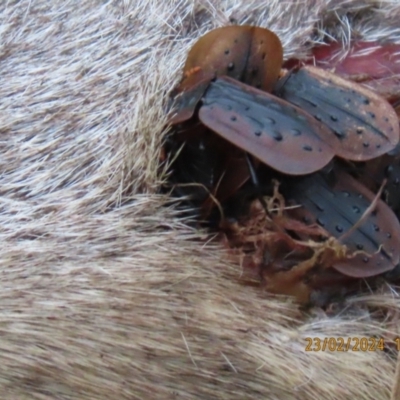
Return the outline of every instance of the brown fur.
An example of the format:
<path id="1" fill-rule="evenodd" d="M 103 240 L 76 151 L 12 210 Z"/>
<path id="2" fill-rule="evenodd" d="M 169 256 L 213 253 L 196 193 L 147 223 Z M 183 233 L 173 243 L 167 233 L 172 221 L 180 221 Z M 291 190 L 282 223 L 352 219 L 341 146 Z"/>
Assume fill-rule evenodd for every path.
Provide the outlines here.
<path id="1" fill-rule="evenodd" d="M 324 31 L 347 42 L 350 37 L 400 41 L 400 4 L 396 1 L 306 0 L 302 1 L 188 0 L 77 1 L 13 0 L 1 2 L 0 93 L 1 171 L 0 222 L 0 399 L 249 399 L 388 399 L 395 369 L 395 358 L 383 352 L 305 352 L 306 337 L 393 337 L 396 333 L 400 302 L 396 289 L 383 286 L 379 293 L 351 298 L 338 316 L 331 317 L 316 309 L 304 314 L 289 298 L 279 298 L 240 283 L 241 266 L 228 263 L 223 248 L 209 242 L 206 233 L 191 229 L 177 214 L 169 198 L 157 193 L 164 176 L 157 173 L 166 117 L 163 111 L 167 93 L 178 80 L 185 55 L 194 40 L 212 28 L 229 24 L 229 19 L 269 27 L 281 37 L 287 56 L 304 56 L 313 44 L 322 40 Z"/>

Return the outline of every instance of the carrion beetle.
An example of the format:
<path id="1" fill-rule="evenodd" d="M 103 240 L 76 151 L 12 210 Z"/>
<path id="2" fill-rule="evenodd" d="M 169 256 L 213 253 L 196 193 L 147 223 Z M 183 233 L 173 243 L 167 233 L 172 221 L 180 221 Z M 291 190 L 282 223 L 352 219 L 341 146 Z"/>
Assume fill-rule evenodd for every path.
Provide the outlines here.
<path id="1" fill-rule="evenodd" d="M 400 260 L 400 225 L 395 213 L 400 209 L 399 116 L 390 103 L 371 89 L 314 66 L 297 65 L 290 70 L 282 70 L 283 52 L 279 38 L 267 29 L 250 26 L 230 26 L 213 30 L 199 39 L 189 52 L 180 84 L 172 92 L 169 124 L 174 129 L 167 143 L 167 150 L 175 159 L 171 175 L 175 193 L 179 195 L 190 195 L 202 218 L 212 220 L 217 214 L 219 229 L 223 231 L 229 247 L 243 252 L 246 267 L 256 271 L 270 291 L 295 295 L 301 301 L 309 301 L 315 290 L 352 287 L 361 279 L 382 275 L 395 269 Z"/>

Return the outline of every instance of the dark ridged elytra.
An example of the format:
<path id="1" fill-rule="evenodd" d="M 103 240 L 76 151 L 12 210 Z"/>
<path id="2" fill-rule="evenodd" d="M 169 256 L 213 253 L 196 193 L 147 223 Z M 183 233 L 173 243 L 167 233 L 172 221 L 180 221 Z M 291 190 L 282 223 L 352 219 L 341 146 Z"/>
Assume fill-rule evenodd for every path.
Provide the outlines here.
<path id="1" fill-rule="evenodd" d="M 293 183 L 286 193 L 287 198 L 292 199 L 303 207 L 289 211 L 290 215 L 300 220 L 308 220 L 310 225 L 315 222 L 325 229 L 327 233 L 339 239 L 357 223 L 374 199 L 375 195 L 349 175 L 343 172 L 337 172 L 335 185 L 330 185 L 321 173 L 317 173 Z M 374 212 L 370 213 L 356 229 L 343 239 L 342 243 L 349 248 L 348 258 L 336 262 L 333 267 L 342 274 L 353 277 L 364 278 L 392 270 L 399 261 L 400 255 L 400 224 L 393 212 L 383 201 L 379 200 Z M 350 253 L 361 250 L 365 252 L 352 257 Z"/>
<path id="2" fill-rule="evenodd" d="M 326 136 L 326 131 L 321 131 L 321 137 L 334 148 L 336 156 L 355 161 L 365 161 L 379 156 L 393 149 L 399 143 L 399 122 L 395 112 L 389 103 L 374 92 L 362 86 L 344 79 L 324 70 L 310 66 L 306 66 L 290 73 L 277 84 L 276 91 L 279 96 L 303 109 L 330 128 L 331 133 Z"/>
<path id="3" fill-rule="evenodd" d="M 192 75 L 185 78 L 181 83 L 181 87 L 187 88 L 191 86 L 190 82 L 206 76 L 212 79 L 216 76 L 226 75 L 254 86 L 260 82 L 260 88 L 267 91 L 271 91 L 279 74 L 283 58 L 282 46 L 279 39 L 273 32 L 263 28 L 245 25 L 246 26 L 229 26 L 215 29 L 202 36 L 195 44 L 189 52 L 184 68 L 184 73 L 199 67 L 198 76 Z"/>
<path id="4" fill-rule="evenodd" d="M 205 125 L 224 138 L 257 158 L 264 163 L 281 172 L 293 175 L 307 174 L 318 170 L 325 166 L 333 157 L 333 150 L 320 139 L 319 132 L 326 128 L 300 109 L 269 94 L 241 83 L 228 77 L 223 77 L 215 80 L 204 95 L 203 104 L 199 110 L 199 118 Z M 279 104 L 281 108 L 271 107 L 272 104 Z M 235 119 L 231 119 L 234 112 Z"/>
<path id="5" fill-rule="evenodd" d="M 271 91 L 279 75 L 283 58 L 283 52 L 280 40 L 274 33 L 267 29 L 247 25 L 245 26 L 231 26 L 219 28 L 209 32 L 198 40 L 189 52 L 184 68 L 184 76 L 179 86 L 173 93 L 173 98 L 181 93 L 181 99 L 177 98 L 176 113 L 169 122 L 175 124 L 188 119 L 194 114 L 194 110 L 204 91 L 204 82 L 209 82 L 216 77 L 226 75 L 266 91 Z"/>
<path id="6" fill-rule="evenodd" d="M 183 91 L 180 95 L 173 99 L 175 111 L 175 113 L 170 120 L 169 123 L 174 125 L 183 122 L 192 118 L 198 103 L 202 97 L 209 85 L 209 79 L 205 78 L 197 82 L 192 86 L 190 91 Z"/>

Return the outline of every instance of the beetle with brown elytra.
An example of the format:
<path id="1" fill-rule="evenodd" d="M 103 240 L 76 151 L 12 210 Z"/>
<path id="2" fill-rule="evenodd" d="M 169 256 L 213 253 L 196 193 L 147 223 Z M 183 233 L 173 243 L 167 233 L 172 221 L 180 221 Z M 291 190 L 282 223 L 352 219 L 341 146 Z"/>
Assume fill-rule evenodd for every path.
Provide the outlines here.
<path id="1" fill-rule="evenodd" d="M 184 68 L 182 80 L 171 96 L 173 109 L 169 122 L 173 129 L 167 149 L 176 159 L 172 165 L 171 177 L 177 194 L 191 195 L 195 205 L 199 207 L 202 220 L 218 213 L 220 228 L 224 230 L 229 247 L 245 249 L 252 242 L 252 252 L 245 251 L 249 265 L 257 269 L 271 291 L 294 294 L 302 301 L 308 301 L 314 289 L 336 280 L 340 282 L 376 276 L 394 270 L 400 259 L 400 224 L 395 214 L 381 196 L 388 179 L 379 161 L 396 151 L 399 141 L 399 119 L 393 107 L 382 97 L 370 89 L 313 66 L 297 66 L 291 70 L 282 70 L 283 52 L 279 37 L 267 29 L 250 26 L 230 26 L 213 30 L 199 39 L 189 52 Z M 264 206 L 264 221 L 262 225 L 254 212 L 254 197 Z M 237 223 L 226 217 L 233 210 L 234 219 L 246 220 L 248 225 L 237 230 Z M 374 179 L 369 182 L 363 177 L 375 165 Z"/>

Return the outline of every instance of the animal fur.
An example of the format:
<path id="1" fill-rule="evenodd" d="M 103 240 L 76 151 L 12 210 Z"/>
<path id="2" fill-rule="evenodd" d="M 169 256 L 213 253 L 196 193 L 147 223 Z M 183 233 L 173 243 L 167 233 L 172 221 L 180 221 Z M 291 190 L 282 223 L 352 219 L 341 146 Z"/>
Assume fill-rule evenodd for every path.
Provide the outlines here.
<path id="1" fill-rule="evenodd" d="M 271 28 L 282 38 L 286 57 L 307 55 L 310 48 L 328 35 L 344 42 L 344 52 L 351 37 L 384 41 L 400 41 L 400 5 L 397 0 L 375 1 L 347 0 L 260 1 L 230 0 L 120 0 L 106 1 L 52 0 L 9 0 L 0 2 L 0 174 L 0 399 L 7 399 L 321 399 L 388 399 L 394 379 L 395 351 L 343 352 L 305 352 L 306 337 L 383 337 L 388 342 L 397 334 L 400 299 L 396 288 L 384 284 L 377 292 L 351 298 L 334 318 L 317 309 L 304 313 L 291 299 L 270 295 L 259 288 L 241 284 L 241 266 L 227 262 L 224 248 L 210 241 L 209 233 L 195 230 L 177 212 L 176 204 L 158 191 L 167 174 L 160 167 L 160 151 L 164 136 L 166 95 L 179 79 L 185 57 L 194 40 L 212 28 L 235 22 L 255 24 Z"/>

